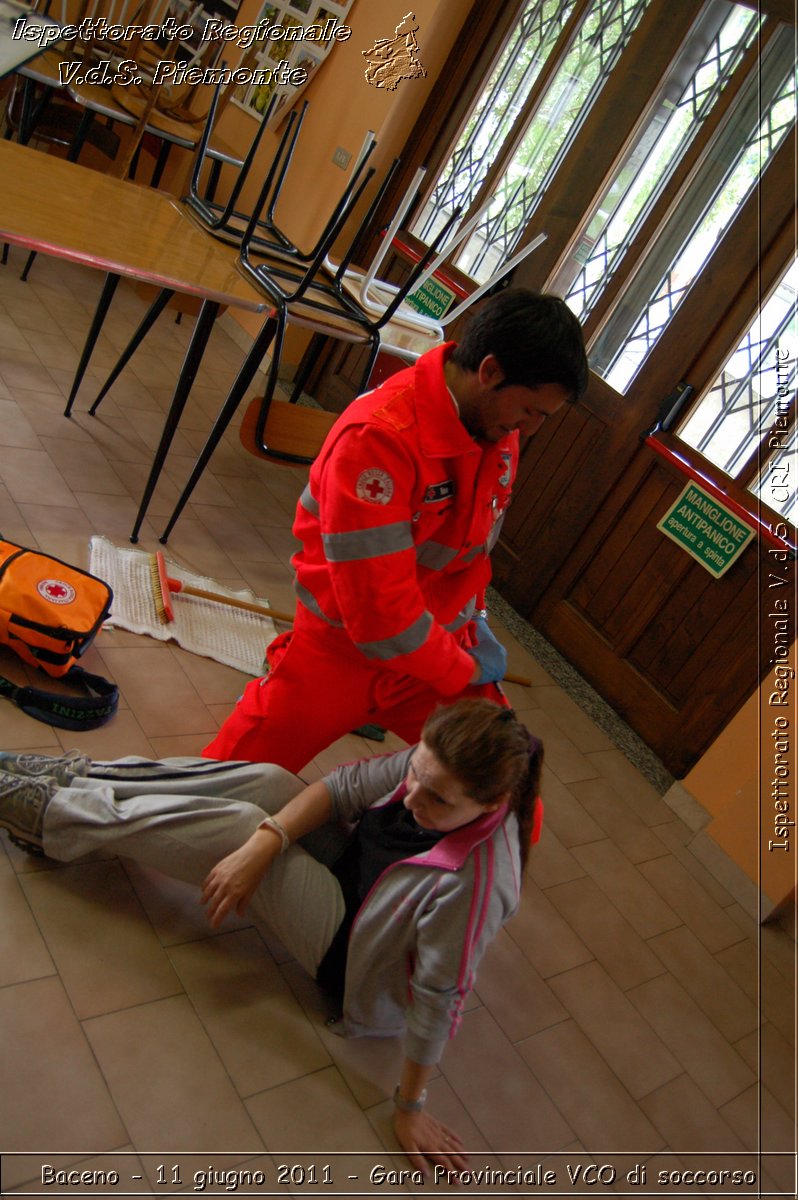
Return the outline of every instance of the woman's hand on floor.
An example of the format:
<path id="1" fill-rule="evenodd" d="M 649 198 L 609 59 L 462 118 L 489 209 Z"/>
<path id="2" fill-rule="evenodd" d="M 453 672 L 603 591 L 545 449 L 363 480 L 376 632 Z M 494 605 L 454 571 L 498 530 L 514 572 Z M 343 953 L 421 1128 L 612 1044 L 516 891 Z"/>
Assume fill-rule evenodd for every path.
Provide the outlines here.
<path id="1" fill-rule="evenodd" d="M 453 1171 L 465 1170 L 468 1161 L 463 1149 L 462 1141 L 454 1131 L 425 1111 L 407 1112 L 396 1109 L 393 1116 L 394 1133 L 413 1167 L 426 1173 L 429 1161 Z"/>
<path id="2" fill-rule="evenodd" d="M 217 928 L 231 911 L 242 917 L 253 895 L 269 867 L 280 851 L 280 841 L 271 830 L 258 829 L 244 845 L 221 860 L 209 873 L 204 882 L 201 897 L 202 902 L 206 907 L 206 914 L 212 927 Z"/>

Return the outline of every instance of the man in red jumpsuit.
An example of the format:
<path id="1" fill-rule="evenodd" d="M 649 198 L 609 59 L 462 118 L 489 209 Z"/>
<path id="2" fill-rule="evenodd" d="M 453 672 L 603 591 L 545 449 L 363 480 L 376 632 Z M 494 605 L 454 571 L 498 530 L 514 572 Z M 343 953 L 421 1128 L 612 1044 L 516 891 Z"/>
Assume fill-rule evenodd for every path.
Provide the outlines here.
<path id="1" fill-rule="evenodd" d="M 294 628 L 269 646 L 270 674 L 252 681 L 204 755 L 209 758 L 274 762 L 296 773 L 338 737 L 365 723 L 377 723 L 414 744 L 426 717 L 439 701 L 469 695 L 500 696 L 496 685 L 504 673 L 506 655 L 480 614 L 491 573 L 489 555 L 498 537 L 516 473 L 520 436 L 534 435 L 546 418 L 580 395 L 587 383 L 587 367 L 580 325 L 561 299 L 521 289 L 507 289 L 483 305 L 467 326 L 461 343 L 442 344 L 352 403 L 335 424 L 310 471 L 309 483 L 298 503 L 294 532 L 303 545 L 293 559 L 298 604 Z"/>

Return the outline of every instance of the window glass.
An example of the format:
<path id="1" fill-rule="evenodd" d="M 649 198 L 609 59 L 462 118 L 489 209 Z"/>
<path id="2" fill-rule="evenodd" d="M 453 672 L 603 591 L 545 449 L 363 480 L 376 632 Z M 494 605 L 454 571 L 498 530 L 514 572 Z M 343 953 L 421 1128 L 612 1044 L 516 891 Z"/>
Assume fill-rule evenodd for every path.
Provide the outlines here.
<path id="1" fill-rule="evenodd" d="M 559 162 L 584 121 L 651 0 L 592 0 L 561 64 L 541 98 L 525 131 L 515 131 L 511 119 L 499 127 L 522 139 L 504 173 L 493 186 L 493 202 L 455 260 L 456 266 L 483 283 L 514 250 Z M 481 100 L 466 136 L 445 170 L 436 192 L 445 184 L 448 189 L 446 210 L 449 214 L 458 202 L 473 200 L 501 146 L 498 137 L 490 147 L 490 122 L 484 126 L 484 106 Z M 517 117 L 573 5 L 534 5 L 536 20 L 535 41 L 523 50 L 513 69 L 518 70 L 523 59 L 529 58 L 524 92 L 509 98 L 504 85 L 499 86 L 499 111 L 503 117 Z M 414 231 L 427 242 L 441 226 L 445 210 L 434 193 Z M 491 85 L 495 87 L 501 76 L 497 72 Z"/>
<path id="2" fill-rule="evenodd" d="M 574 7 L 575 0 L 531 0 L 525 7 L 501 56 L 460 137 L 458 142 L 413 230 L 424 241 L 431 242 L 459 204 L 464 213 L 475 198 L 506 138 L 511 131 L 553 47 Z"/>
<path id="3" fill-rule="evenodd" d="M 760 69 L 741 92 L 728 118 L 654 244 L 589 352 L 590 366 L 620 392 L 625 392 L 727 228 L 756 185 L 769 160 L 796 122 L 796 84 L 794 58 L 794 31 L 784 26 L 765 49 Z"/>
<path id="4" fill-rule="evenodd" d="M 795 514 L 796 468 L 794 420 L 798 331 L 796 324 L 796 299 L 798 295 L 798 263 L 792 263 L 723 367 L 718 377 L 678 430 L 679 436 L 734 478 L 762 448 L 763 467 L 751 488 L 763 501 L 784 515 Z"/>
<path id="5" fill-rule="evenodd" d="M 614 178 L 593 211 L 573 251 L 553 281 L 550 289 L 565 297 L 572 310 L 583 320 L 592 310 L 617 266 L 678 164 L 712 110 L 761 25 L 761 19 L 750 7 L 714 0 L 702 12 L 658 92 L 645 123 Z"/>

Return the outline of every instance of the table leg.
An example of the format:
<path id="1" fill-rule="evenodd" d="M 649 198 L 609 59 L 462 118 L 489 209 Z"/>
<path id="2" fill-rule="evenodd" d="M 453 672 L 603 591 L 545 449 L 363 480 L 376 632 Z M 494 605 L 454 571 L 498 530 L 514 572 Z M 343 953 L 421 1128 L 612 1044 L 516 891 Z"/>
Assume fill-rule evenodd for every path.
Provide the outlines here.
<path id="1" fill-rule="evenodd" d="M 257 336 L 236 377 L 226 400 L 217 418 L 174 511 L 160 539 L 161 544 L 165 544 L 174 526 L 215 449 L 224 433 L 255 375 L 278 327 L 277 317 L 273 314 L 268 317 Z"/>
<path id="2" fill-rule="evenodd" d="M 120 278 L 117 274 L 109 273 L 106 278 L 81 356 L 64 413 L 65 417 L 70 417 L 72 408 L 86 369 Z"/>
<path id="3" fill-rule="evenodd" d="M 89 409 L 89 415 L 94 416 L 99 405 L 130 359 L 141 342 L 160 314 L 175 294 L 173 289 L 162 289 L 148 310 L 139 326 Z"/>
<path id="4" fill-rule="evenodd" d="M 201 362 L 204 351 L 220 306 L 218 302 L 206 300 L 202 305 L 191 340 L 189 344 L 155 457 L 130 538 L 131 543 L 138 542 L 138 534 L 184 408 Z"/>

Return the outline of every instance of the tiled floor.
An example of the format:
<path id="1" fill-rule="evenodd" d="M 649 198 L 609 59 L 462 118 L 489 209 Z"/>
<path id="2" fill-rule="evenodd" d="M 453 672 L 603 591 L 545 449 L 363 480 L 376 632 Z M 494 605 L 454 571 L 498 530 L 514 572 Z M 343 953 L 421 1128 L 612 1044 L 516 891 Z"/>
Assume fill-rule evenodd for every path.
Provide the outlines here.
<path id="1" fill-rule="evenodd" d="M 765 929 L 761 938 L 761 997 L 756 925 L 686 846 L 692 834 L 623 755 L 509 635 L 510 667 L 532 677 L 532 688 L 511 687 L 516 709 L 546 743 L 546 827 L 532 861 L 523 907 L 488 953 L 460 1033 L 431 1087 L 432 1107 L 462 1132 L 476 1167 L 552 1171 L 556 1181 L 508 1189 L 513 1195 L 548 1191 L 666 1194 L 657 1172 L 709 1169 L 753 1170 L 765 1191 L 794 1194 L 792 1155 L 760 1161 L 745 1152 L 794 1148 L 794 945 L 781 929 Z M 0 857 L 0 1031 L 0 1140 L 3 1190 L 41 1191 L 41 1163 L 120 1168 L 123 1183 L 93 1192 L 196 1190 L 194 1172 L 215 1169 L 265 1172 L 259 1191 L 301 1191 L 342 1195 L 367 1192 L 372 1162 L 406 1168 L 388 1127 L 401 1046 L 395 1041 L 341 1041 L 325 1028 L 318 992 L 286 951 L 240 920 L 210 935 L 195 894 L 128 862 L 110 860 L 65 866 L 30 859 L 3 840 Z M 19 282 L 22 253 L 0 269 L 0 528 L 5 536 L 86 565 L 89 535 L 100 532 L 124 547 L 189 328 L 164 318 L 93 420 L 85 414 L 89 401 L 144 306 L 131 287 L 122 286 L 71 422 L 60 415 L 101 278 L 90 271 L 39 256 L 28 284 Z M 74 744 L 99 757 L 197 752 L 229 711 L 244 678 L 228 668 L 130 633 L 104 631 L 86 661 L 120 682 L 121 712 L 104 730 L 64 736 L 1 704 L 0 745 L 54 752 Z M 168 552 L 191 568 L 233 585 L 249 585 L 280 607 L 292 607 L 290 519 L 304 472 L 250 459 L 230 432 L 173 535 Z M 143 530 L 142 546 L 151 550 L 241 354 L 224 329 L 217 329 Z M 383 748 L 353 736 L 333 746 L 306 769 L 310 779 L 336 762 Z M 602 1167 L 601 1183 L 576 1177 L 593 1162 Z M 19 663 L 4 655 L 0 668 L 23 679 Z M 709 1183 L 686 1194 L 729 1193 Z M 277 1180 L 280 1163 L 295 1165 L 293 1177 Z M 323 1184 L 324 1163 L 330 1164 L 335 1187 Z M 409 1190 L 388 1180 L 377 1193 Z M 732 1194 L 756 1194 L 759 1185 L 741 1185 Z"/>

